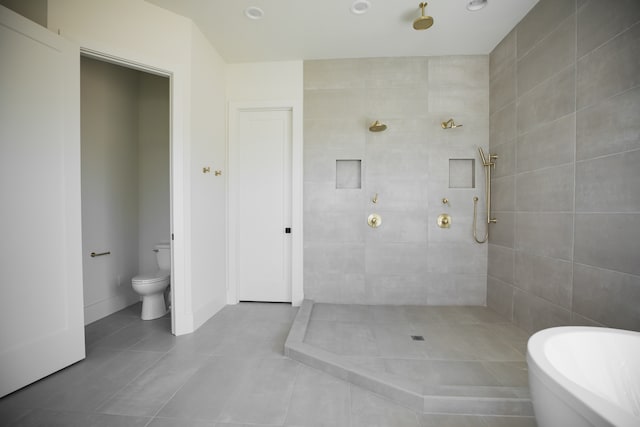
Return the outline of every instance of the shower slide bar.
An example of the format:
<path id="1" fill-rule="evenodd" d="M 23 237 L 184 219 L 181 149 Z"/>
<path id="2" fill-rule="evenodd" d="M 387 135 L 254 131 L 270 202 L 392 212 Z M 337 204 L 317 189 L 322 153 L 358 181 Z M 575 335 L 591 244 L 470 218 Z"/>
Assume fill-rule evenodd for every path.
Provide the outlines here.
<path id="1" fill-rule="evenodd" d="M 473 237 L 477 243 L 484 243 L 488 240 L 489 234 L 489 224 L 498 222 L 496 218 L 491 218 L 491 168 L 495 166 L 495 162 L 498 158 L 498 156 L 494 154 L 493 155 L 489 153 L 488 160 L 483 150 L 480 146 L 479 148 L 478 148 L 485 172 L 485 198 L 487 213 L 487 223 L 485 235 L 483 239 L 479 239 L 477 236 L 477 209 L 478 197 L 475 195 L 473 199 L 474 203 L 473 230 Z"/>

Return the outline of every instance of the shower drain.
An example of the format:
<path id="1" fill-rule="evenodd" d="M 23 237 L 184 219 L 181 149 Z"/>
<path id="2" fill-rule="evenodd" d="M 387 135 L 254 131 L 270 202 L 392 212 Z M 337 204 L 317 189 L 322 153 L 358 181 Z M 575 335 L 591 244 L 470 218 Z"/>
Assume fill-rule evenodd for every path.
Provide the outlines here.
<path id="1" fill-rule="evenodd" d="M 419 335 L 411 335 L 411 339 L 415 341 L 424 341 L 424 337 Z"/>

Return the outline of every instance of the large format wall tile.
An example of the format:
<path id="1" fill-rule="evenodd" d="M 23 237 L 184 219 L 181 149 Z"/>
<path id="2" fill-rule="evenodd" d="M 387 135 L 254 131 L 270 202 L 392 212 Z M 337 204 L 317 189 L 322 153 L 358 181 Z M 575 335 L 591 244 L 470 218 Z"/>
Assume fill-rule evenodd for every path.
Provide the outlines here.
<path id="1" fill-rule="evenodd" d="M 629 150 L 640 149 L 640 95 L 640 86 L 618 95 L 608 98 L 578 112 L 576 128 L 576 154 L 577 160 L 582 160 Z"/>
<path id="2" fill-rule="evenodd" d="M 511 107 L 506 107 L 492 114 L 490 118 L 490 140 L 492 146 L 513 142 L 516 138 L 517 134 L 516 125 L 516 113 L 515 102 Z"/>
<path id="3" fill-rule="evenodd" d="M 576 214 L 575 221 L 575 262 L 636 275 L 640 275 L 640 214 Z"/>
<path id="4" fill-rule="evenodd" d="M 612 327 L 635 330 L 640 330 L 640 285 L 640 276 L 626 274 L 575 263 L 574 275 L 573 308 L 578 313 Z"/>
<path id="5" fill-rule="evenodd" d="M 319 89 L 325 90 L 330 89 L 343 89 L 364 88 L 365 81 L 362 77 L 367 70 L 366 66 L 362 61 L 355 59 L 340 59 L 336 60 L 320 60 L 304 61 L 304 83 L 304 90 Z"/>
<path id="6" fill-rule="evenodd" d="M 636 25 L 578 60 L 577 67 L 577 108 L 581 109 L 590 105 L 639 85 L 640 81 L 640 25 Z"/>
<path id="7" fill-rule="evenodd" d="M 512 176 L 506 176 L 508 177 L 498 178 L 492 180 L 492 210 L 499 211 L 515 211 L 515 189 L 516 177 Z"/>
<path id="8" fill-rule="evenodd" d="M 522 20 L 517 27 L 517 52 L 518 58 L 522 57 L 541 40 L 554 30 L 568 17 L 575 12 L 575 0 L 541 0 L 537 4 Z"/>
<path id="9" fill-rule="evenodd" d="M 514 290 L 513 286 L 489 275 L 487 279 L 487 306 L 507 319 L 511 321 L 513 312 L 513 306 Z"/>
<path id="10" fill-rule="evenodd" d="M 519 96 L 528 91 L 538 84 L 564 69 L 569 65 L 575 62 L 575 55 L 571 54 L 575 50 L 576 38 L 575 14 L 572 14 L 559 25 L 555 30 L 542 40 L 523 57 L 518 60 L 517 71 L 517 91 Z"/>
<path id="11" fill-rule="evenodd" d="M 493 211 L 493 216 L 497 219 L 496 223 L 490 225 L 489 243 L 506 247 L 513 248 L 515 239 L 515 218 L 516 214 L 513 212 L 505 212 Z"/>
<path id="12" fill-rule="evenodd" d="M 575 114 L 570 114 L 563 117 L 540 126 L 529 132 L 519 136 L 517 143 L 517 164 L 518 172 L 525 172 L 537 169 L 565 164 L 575 161 L 574 160 L 576 133 Z"/>
<path id="13" fill-rule="evenodd" d="M 507 143 L 496 145 L 491 145 L 490 153 L 498 155 L 497 161 L 492 171 L 492 178 L 499 178 L 515 174 L 516 168 L 516 144 L 514 140 Z"/>
<path id="14" fill-rule="evenodd" d="M 486 292 L 487 274 L 482 274 L 478 275 L 464 274 L 440 273 L 430 273 L 427 285 L 427 301 L 428 305 L 478 305 L 482 306 L 486 305 Z"/>
<path id="15" fill-rule="evenodd" d="M 507 66 L 513 65 L 515 63 L 516 55 L 516 31 L 514 30 L 509 33 L 494 49 L 489 56 L 489 65 L 490 81 Z"/>
<path id="16" fill-rule="evenodd" d="M 574 164 L 559 166 L 542 169 L 531 172 L 516 175 L 516 211 L 539 212 L 569 212 L 573 210 Z"/>
<path id="17" fill-rule="evenodd" d="M 567 213 L 532 213 L 518 212 L 516 215 L 516 242 L 515 246 L 517 250 L 528 252 L 542 256 L 554 257 L 567 260 L 572 260 L 573 234 L 573 214 Z"/>
<path id="18" fill-rule="evenodd" d="M 571 321 L 571 316 L 570 311 L 562 308 L 548 301 L 526 293 L 516 289 L 514 297 L 514 304 L 513 311 L 514 323 L 523 329 L 529 332 L 534 332 L 551 327 L 569 325 Z"/>
<path id="19" fill-rule="evenodd" d="M 514 251 L 513 249 L 495 245 L 489 245 L 488 254 L 488 266 L 487 273 L 491 276 L 501 280 L 507 283 L 513 283 L 514 279 Z"/>
<path id="20" fill-rule="evenodd" d="M 640 212 L 640 149 L 633 151 L 614 155 L 576 163 L 576 212 Z"/>
<path id="21" fill-rule="evenodd" d="M 494 173 L 493 197 L 498 206 L 494 214 L 499 220 L 490 239 L 492 246 L 515 249 L 513 281 L 498 269 L 502 254 L 494 249 L 488 253 L 489 276 L 487 286 L 487 303 L 501 313 L 513 313 L 513 322 L 530 331 L 566 324 L 624 327 L 640 330 L 638 310 L 628 302 L 638 300 L 638 278 L 640 273 L 640 132 L 640 4 L 637 0 L 541 0 L 490 54 L 490 148 L 501 156 Z M 515 102 L 517 127 L 514 144 L 509 119 L 513 116 L 509 102 Z M 505 201 L 515 196 L 515 210 L 505 212 Z M 501 185 L 504 177 L 515 179 L 515 187 Z M 502 281 L 491 273 L 501 274 Z"/>
<path id="22" fill-rule="evenodd" d="M 536 127 L 575 112 L 575 69 L 573 65 L 563 70 L 525 94 L 519 97 L 517 103 L 517 113 L 518 133 L 521 134 L 531 131 Z"/>
<path id="23" fill-rule="evenodd" d="M 573 262 L 561 260 L 555 258 L 543 257 L 523 252 L 517 251 L 515 255 L 515 276 L 514 285 L 523 290 L 561 306 L 567 308 L 571 308 L 572 274 Z"/>
<path id="24" fill-rule="evenodd" d="M 500 110 L 509 104 L 515 101 L 516 97 L 516 68 L 515 63 L 512 63 L 496 74 L 490 83 L 489 93 L 490 103 L 490 113 L 492 114 Z"/>
<path id="25" fill-rule="evenodd" d="M 578 12 L 578 48 L 577 52 L 579 58 L 606 42 L 639 21 L 640 21 L 640 3 L 636 0 L 609 0 L 607 1 L 589 1 Z"/>

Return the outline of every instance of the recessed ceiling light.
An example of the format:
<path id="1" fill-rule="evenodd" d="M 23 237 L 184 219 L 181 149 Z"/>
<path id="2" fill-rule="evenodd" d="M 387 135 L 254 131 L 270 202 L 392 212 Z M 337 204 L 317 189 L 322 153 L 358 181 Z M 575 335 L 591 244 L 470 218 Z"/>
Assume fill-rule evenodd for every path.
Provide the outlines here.
<path id="1" fill-rule="evenodd" d="M 371 5 L 369 1 L 370 0 L 355 0 L 352 5 L 351 7 L 351 11 L 355 14 L 362 14 L 366 13 L 369 9 Z"/>
<path id="2" fill-rule="evenodd" d="M 471 0 L 466 6 L 469 11 L 477 11 L 483 8 L 487 5 L 488 1 L 489 0 Z"/>
<path id="3" fill-rule="evenodd" d="M 262 19 L 264 15 L 264 11 L 260 8 L 255 6 L 250 6 L 245 9 L 244 14 L 250 19 L 257 20 Z"/>

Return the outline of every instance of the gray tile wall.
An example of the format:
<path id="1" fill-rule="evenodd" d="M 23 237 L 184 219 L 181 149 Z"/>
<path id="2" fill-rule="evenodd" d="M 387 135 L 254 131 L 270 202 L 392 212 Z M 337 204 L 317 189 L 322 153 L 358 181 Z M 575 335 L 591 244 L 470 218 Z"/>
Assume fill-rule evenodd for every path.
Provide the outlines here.
<path id="1" fill-rule="evenodd" d="M 563 325 L 601 325 L 640 331 L 640 3 L 636 0 L 542 0 L 490 54 L 490 147 L 499 157 L 493 182 L 495 195 L 493 206 L 498 223 L 492 227 L 488 256 L 487 304 L 530 332 L 547 327 Z"/>
<path id="2" fill-rule="evenodd" d="M 306 61 L 304 65 L 305 104 L 304 207 L 304 277 L 305 297 L 320 302 L 379 304 L 409 304 L 428 305 L 455 304 L 484 305 L 486 297 L 487 245 L 476 245 L 471 234 L 474 195 L 482 196 L 484 189 L 484 173 L 476 162 L 475 175 L 476 188 L 449 188 L 449 159 L 477 159 L 477 146 L 487 148 L 489 139 L 489 56 L 484 56 L 381 58 Z M 362 189 L 336 189 L 336 161 L 340 159 L 362 159 Z M 437 215 L 447 212 L 453 217 L 451 229 L 439 229 L 436 224 Z M 376 229 L 370 228 L 365 220 L 374 211 L 382 216 L 382 225 Z M 370 133 L 368 127 L 376 119 L 388 125 L 386 132 Z M 464 127 L 443 131 L 440 123 L 452 117 Z M 441 199 L 450 199 L 450 206 L 443 206 Z M 378 203 L 371 202 L 377 192 Z"/>

